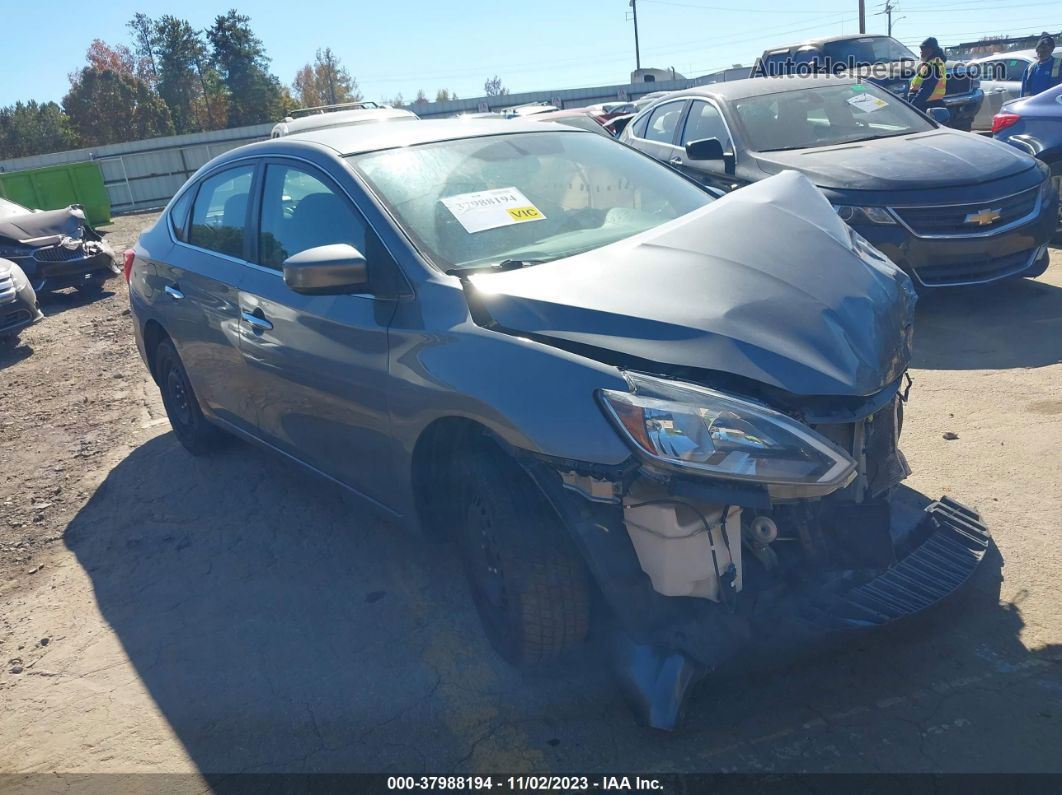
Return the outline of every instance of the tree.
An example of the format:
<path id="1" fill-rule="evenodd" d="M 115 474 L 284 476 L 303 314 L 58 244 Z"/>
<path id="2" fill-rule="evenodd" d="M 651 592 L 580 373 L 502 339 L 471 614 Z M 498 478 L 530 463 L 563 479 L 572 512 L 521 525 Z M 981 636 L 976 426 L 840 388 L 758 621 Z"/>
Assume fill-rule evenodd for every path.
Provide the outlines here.
<path id="1" fill-rule="evenodd" d="M 428 100 L 423 90 L 419 90 L 413 104 L 416 105 L 428 104 Z"/>
<path id="2" fill-rule="evenodd" d="M 135 73 L 136 65 L 133 53 L 124 44 L 113 48 L 101 39 L 94 39 L 86 52 L 86 57 L 89 67 L 102 71 L 110 70 L 122 74 L 131 75 Z"/>
<path id="3" fill-rule="evenodd" d="M 227 122 L 229 127 L 258 124 L 279 119 L 284 110 L 283 93 L 278 79 L 267 71 L 269 62 L 260 39 L 256 37 L 250 27 L 250 18 L 233 10 L 222 16 L 218 16 L 206 35 L 212 48 L 211 63 L 218 73 L 228 101 L 228 115 Z"/>
<path id="4" fill-rule="evenodd" d="M 83 146 L 91 146 L 174 134 L 174 129 L 168 108 L 159 95 L 143 80 L 132 74 L 124 74 L 108 69 L 85 67 L 72 83 L 70 91 L 64 99 L 63 106 Z"/>
<path id="5" fill-rule="evenodd" d="M 451 95 L 447 89 L 443 88 L 438 90 L 436 94 L 435 102 L 447 102 L 451 100 Z"/>
<path id="6" fill-rule="evenodd" d="M 362 97 L 357 82 L 341 64 L 330 48 L 317 51 L 314 66 L 314 71 L 318 90 L 327 104 L 334 104 L 360 101 Z"/>
<path id="7" fill-rule="evenodd" d="M 157 79 L 158 72 L 155 54 L 155 22 L 143 12 L 139 12 L 126 24 L 133 36 L 134 46 L 134 51 L 144 66 L 145 73 L 141 76 L 153 85 Z"/>
<path id="8" fill-rule="evenodd" d="M 53 102 L 38 104 L 35 100 L 26 103 L 18 102 L 13 105 L 0 108 L 0 158 L 21 157 L 71 149 L 78 145 L 77 135 L 71 126 L 69 118 L 58 104 Z"/>
<path id="9" fill-rule="evenodd" d="M 302 107 L 315 107 L 325 104 L 322 99 L 317 87 L 316 77 L 312 66 L 308 63 L 298 70 L 292 84 L 292 90 L 295 97 Z"/>
<path id="10" fill-rule="evenodd" d="M 363 98 L 357 83 L 330 48 L 317 49 L 314 63 L 305 65 L 298 71 L 292 84 L 292 90 L 304 108 L 330 104 L 336 104 L 359 101 Z"/>
<path id="11" fill-rule="evenodd" d="M 503 86 L 501 81 L 497 75 L 485 81 L 484 88 L 484 92 L 486 96 L 500 96 L 509 94 L 509 90 Z"/>
<path id="12" fill-rule="evenodd" d="M 165 15 L 154 21 L 150 44 L 154 54 L 158 92 L 169 108 L 175 130 L 178 134 L 204 130 L 224 125 L 224 119 L 217 119 L 223 104 L 217 79 L 212 84 L 206 63 L 206 48 L 198 32 L 185 20 L 169 15 Z"/>

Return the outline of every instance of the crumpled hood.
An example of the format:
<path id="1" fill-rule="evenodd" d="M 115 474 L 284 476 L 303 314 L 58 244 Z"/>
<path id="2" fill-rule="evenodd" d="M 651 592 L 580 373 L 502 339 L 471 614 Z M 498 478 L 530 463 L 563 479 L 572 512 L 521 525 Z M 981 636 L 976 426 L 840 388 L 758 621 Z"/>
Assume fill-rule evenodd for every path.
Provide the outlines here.
<path id="1" fill-rule="evenodd" d="M 1014 175 L 1035 167 L 1034 161 L 1014 148 L 980 136 L 942 128 L 927 132 L 863 142 L 809 149 L 756 153 L 755 157 L 761 168 L 769 174 L 786 169 L 794 169 L 806 174 L 818 187 L 844 190 L 916 190 L 978 184 Z"/>
<path id="2" fill-rule="evenodd" d="M 509 272 L 471 275 L 468 295 L 478 321 L 510 333 L 530 335 L 545 342 L 609 351 L 663 365 L 721 371 L 756 380 L 797 395 L 869 396 L 893 382 L 908 367 L 915 296 L 909 278 L 875 251 L 863 258 L 851 248 L 848 230 L 824 197 L 803 175 L 789 171 L 746 187 L 661 227 L 585 254 Z"/>
<path id="3" fill-rule="evenodd" d="M 66 208 L 26 214 L 6 218 L 0 222 L 0 236 L 20 242 L 38 245 L 46 245 L 64 238 L 80 238 L 87 224 L 83 210 L 74 204 Z"/>

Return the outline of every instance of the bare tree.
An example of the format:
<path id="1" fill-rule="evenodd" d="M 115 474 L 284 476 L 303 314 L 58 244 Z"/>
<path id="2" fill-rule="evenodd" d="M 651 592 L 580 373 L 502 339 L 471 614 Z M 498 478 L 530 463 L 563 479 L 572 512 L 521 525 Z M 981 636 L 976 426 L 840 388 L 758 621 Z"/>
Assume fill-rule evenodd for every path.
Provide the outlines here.
<path id="1" fill-rule="evenodd" d="M 509 90 L 503 86 L 499 77 L 496 75 L 484 82 L 484 92 L 486 96 L 500 96 L 509 94 Z"/>

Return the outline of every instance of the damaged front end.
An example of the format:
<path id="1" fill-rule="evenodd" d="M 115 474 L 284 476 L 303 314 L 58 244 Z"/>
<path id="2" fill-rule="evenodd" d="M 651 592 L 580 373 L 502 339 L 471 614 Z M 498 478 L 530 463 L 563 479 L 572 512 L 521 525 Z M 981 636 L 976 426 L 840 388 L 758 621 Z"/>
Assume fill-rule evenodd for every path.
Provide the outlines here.
<path id="1" fill-rule="evenodd" d="M 0 256 L 18 264 L 38 293 L 70 287 L 93 288 L 119 272 L 113 249 L 88 222 L 82 208 L 77 204 L 63 209 L 47 211 L 29 211 L 21 215 L 7 215 L 0 222 Z"/>
<path id="2" fill-rule="evenodd" d="M 848 411 L 847 421 L 824 423 L 808 411 L 792 416 L 758 406 L 760 417 L 774 417 L 780 425 L 755 424 L 736 411 L 689 403 L 698 421 L 676 416 L 673 403 L 645 394 L 713 395 L 710 390 L 629 373 L 631 396 L 644 396 L 639 414 L 606 408 L 639 453 L 627 466 L 612 471 L 571 462 L 538 460 L 528 467 L 578 542 L 616 621 L 615 648 L 618 674 L 641 722 L 659 729 L 675 728 L 691 685 L 750 644 L 808 641 L 837 631 L 875 627 L 924 610 L 958 589 L 974 571 L 989 546 L 989 534 L 975 512 L 947 498 L 923 507 L 892 499 L 897 485 L 910 471 L 898 447 L 904 397 L 897 382 L 864 404 L 867 413 Z M 671 454 L 708 466 L 731 468 L 730 477 L 708 476 L 667 459 Z M 798 442 L 806 446 L 785 450 L 785 444 Z"/>
<path id="3" fill-rule="evenodd" d="M 618 367 L 628 388 L 598 390 L 600 407 L 633 453 L 625 466 L 536 457 L 527 467 L 575 538 L 616 622 L 619 674 L 641 720 L 655 728 L 674 728 L 690 685 L 751 643 L 876 626 L 923 610 L 962 586 L 985 554 L 990 536 L 975 512 L 947 498 L 925 506 L 895 497 L 910 468 L 899 448 L 916 297 L 908 277 L 842 223 L 822 195 L 801 176 L 789 172 L 740 190 L 689 216 L 638 237 L 559 263 L 470 278 L 465 289 L 477 323 Z"/>

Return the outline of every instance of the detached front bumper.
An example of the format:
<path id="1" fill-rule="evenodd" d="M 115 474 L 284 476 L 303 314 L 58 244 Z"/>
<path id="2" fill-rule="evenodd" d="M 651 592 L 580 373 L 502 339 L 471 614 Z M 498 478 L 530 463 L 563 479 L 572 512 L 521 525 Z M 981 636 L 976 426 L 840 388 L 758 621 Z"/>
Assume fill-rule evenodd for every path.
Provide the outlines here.
<path id="1" fill-rule="evenodd" d="M 703 676 L 752 646 L 779 644 L 792 649 L 840 632 L 877 627 L 926 610 L 960 589 L 983 560 L 991 539 L 977 512 L 945 497 L 923 508 L 882 504 L 847 507 L 837 514 L 858 544 L 876 548 L 870 556 L 878 561 L 859 568 L 840 568 L 834 565 L 797 570 L 780 577 L 746 567 L 743 590 L 732 600 L 665 596 L 655 590 L 629 537 L 622 505 L 576 493 L 565 487 L 556 469 L 542 462 L 525 464 L 575 539 L 616 622 L 616 672 L 639 720 L 654 728 L 675 729 L 688 691 Z M 674 490 L 675 498 L 701 505 L 717 501 L 718 493 Z M 767 501 L 756 507 L 756 494 L 744 495 L 747 510 L 770 507 Z M 591 476 L 602 480 L 623 477 L 617 473 Z"/>

